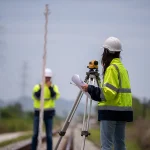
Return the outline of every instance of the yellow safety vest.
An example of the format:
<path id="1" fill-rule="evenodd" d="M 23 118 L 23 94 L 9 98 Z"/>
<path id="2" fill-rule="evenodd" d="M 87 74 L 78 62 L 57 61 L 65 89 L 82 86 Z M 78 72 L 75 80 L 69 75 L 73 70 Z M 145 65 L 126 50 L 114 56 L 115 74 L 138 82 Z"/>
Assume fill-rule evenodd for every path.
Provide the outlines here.
<path id="1" fill-rule="evenodd" d="M 60 95 L 58 87 L 56 85 L 52 85 L 54 90 L 56 93 L 56 95 L 54 99 L 51 98 L 51 94 L 49 89 L 47 85 L 45 83 L 44 88 L 44 110 L 53 110 L 55 107 L 55 100 L 59 99 Z M 40 108 L 40 99 L 36 98 L 35 94 L 34 93 L 38 91 L 39 91 L 40 87 L 40 85 L 38 84 L 34 86 L 32 94 L 32 98 L 34 102 L 34 108 L 35 110 L 39 110 Z"/>
<path id="2" fill-rule="evenodd" d="M 125 111 L 132 111 L 132 97 L 130 83 L 128 73 L 124 66 L 119 58 L 116 58 L 111 61 L 110 65 L 106 70 L 104 77 L 104 79 L 101 90 L 101 94 L 100 96 L 103 101 L 98 103 L 99 110 Z"/>

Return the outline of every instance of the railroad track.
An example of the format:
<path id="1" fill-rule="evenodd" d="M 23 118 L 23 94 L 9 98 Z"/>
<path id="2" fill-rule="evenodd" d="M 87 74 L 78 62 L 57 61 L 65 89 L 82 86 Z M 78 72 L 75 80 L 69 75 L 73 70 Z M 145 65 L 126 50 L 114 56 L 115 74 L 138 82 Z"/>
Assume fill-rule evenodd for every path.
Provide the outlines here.
<path id="1" fill-rule="evenodd" d="M 57 150 L 77 150 L 81 149 L 82 142 L 83 138 L 82 139 L 81 134 L 82 124 L 79 124 L 76 126 L 69 127 L 64 137 L 63 137 Z M 2 148 L 0 148 L 0 150 L 31 150 L 31 139 L 26 139 L 28 140 L 21 141 L 7 146 Z M 99 150 L 99 147 L 96 147 L 91 141 L 87 140 L 86 139 L 85 150 Z M 53 133 L 53 150 L 54 150 L 55 147 L 60 137 L 58 133 L 58 130 L 55 130 Z M 46 137 L 43 137 L 43 141 L 42 148 L 41 150 L 45 150 L 47 149 L 46 144 Z"/>
<path id="2" fill-rule="evenodd" d="M 63 137 L 63 140 L 61 142 L 59 148 L 58 146 L 58 150 L 73 150 L 73 141 L 74 137 L 73 136 L 73 132 L 72 131 L 68 133 L 67 134 L 67 135 Z M 13 149 L 14 150 L 31 150 L 31 142 L 27 144 L 25 144 L 17 148 Z M 53 132 L 53 139 L 57 137 L 57 142 L 59 137 L 58 131 L 59 130 Z M 43 148 L 42 150 L 44 150 L 47 148 L 45 147 L 44 146 L 47 146 L 46 145 L 46 137 L 42 137 L 44 138 L 42 139 L 43 145 L 44 145 Z M 55 148 L 55 144 L 54 143 L 53 150 Z"/>
<path id="3" fill-rule="evenodd" d="M 27 140 L 20 141 L 6 146 L 1 148 L 0 149 L 1 150 L 31 150 L 31 139 L 27 139 Z M 55 137 L 57 135 L 58 131 L 58 130 L 59 129 L 53 131 L 53 137 Z M 46 137 L 45 135 L 42 139 L 42 142 L 45 142 L 46 141 Z"/>
<path id="4" fill-rule="evenodd" d="M 63 150 L 74 150 L 74 135 L 72 131 L 70 134 L 70 136 L 68 136 L 64 147 Z"/>
<path id="5" fill-rule="evenodd" d="M 28 143 L 26 143 L 17 147 L 14 149 L 12 150 L 31 150 L 31 141 Z M 56 131 L 53 131 L 53 136 L 57 136 L 56 135 L 58 132 L 58 130 L 54 130 Z M 46 141 L 46 137 L 45 135 L 42 139 L 42 143 L 44 143 Z"/>
<path id="6" fill-rule="evenodd" d="M 26 140 L 22 141 L 6 146 L 2 148 L 0 148 L 0 150 L 31 150 L 31 139 Z M 73 140 L 74 142 L 73 132 L 71 131 L 68 132 L 68 130 L 66 134 L 63 138 L 58 148 L 58 150 L 73 150 Z M 54 144 L 53 148 L 54 150 L 56 143 L 57 143 L 60 136 L 59 137 L 58 130 L 54 130 L 56 131 L 53 131 L 53 146 Z M 42 139 L 43 144 L 42 148 L 43 146 L 42 150 L 46 150 L 46 137 L 45 135 Z"/>

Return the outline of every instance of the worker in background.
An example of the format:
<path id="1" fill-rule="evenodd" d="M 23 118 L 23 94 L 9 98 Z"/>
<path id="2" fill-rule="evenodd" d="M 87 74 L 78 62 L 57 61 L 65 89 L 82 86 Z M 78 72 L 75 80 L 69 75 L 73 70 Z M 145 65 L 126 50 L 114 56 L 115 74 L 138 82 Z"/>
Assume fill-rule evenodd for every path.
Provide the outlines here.
<path id="1" fill-rule="evenodd" d="M 57 85 L 52 84 L 52 72 L 49 68 L 45 69 L 45 77 L 44 94 L 44 115 L 43 117 L 46 129 L 47 146 L 47 150 L 52 150 L 53 146 L 52 137 L 53 119 L 53 118 L 55 114 L 55 100 L 59 99 L 60 95 L 59 90 L 57 86 Z M 38 134 L 39 126 L 40 102 L 41 90 L 41 86 L 40 84 L 36 84 L 33 89 L 32 98 L 34 102 L 34 131 L 32 141 L 32 150 L 36 150 L 38 142 Z"/>
<path id="2" fill-rule="evenodd" d="M 100 132 L 101 138 L 100 136 L 101 144 L 101 150 L 112 150 L 113 145 L 114 146 L 114 150 L 126 150 L 125 141 L 125 130 L 126 122 L 132 122 L 133 120 L 132 99 L 129 76 L 127 71 L 120 59 L 120 53 L 122 50 L 122 46 L 120 40 L 114 37 L 109 37 L 104 43 L 103 47 L 104 49 L 102 56 L 101 62 L 103 67 L 103 80 L 101 88 L 86 84 L 86 85 L 82 87 L 84 91 L 88 92 L 93 100 L 98 101 L 98 119 L 100 122 Z"/>

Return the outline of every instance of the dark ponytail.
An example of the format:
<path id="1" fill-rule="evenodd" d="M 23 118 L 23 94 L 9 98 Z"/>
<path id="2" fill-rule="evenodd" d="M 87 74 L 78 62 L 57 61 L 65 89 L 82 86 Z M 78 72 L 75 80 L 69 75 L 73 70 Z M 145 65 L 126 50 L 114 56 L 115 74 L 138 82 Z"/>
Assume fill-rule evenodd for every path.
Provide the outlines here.
<path id="1" fill-rule="evenodd" d="M 111 61 L 115 58 L 120 58 L 120 52 L 116 52 L 112 53 L 108 51 L 110 50 L 104 48 L 104 53 L 103 51 L 101 62 L 103 66 L 103 77 L 104 77 L 107 67 L 110 65 Z"/>

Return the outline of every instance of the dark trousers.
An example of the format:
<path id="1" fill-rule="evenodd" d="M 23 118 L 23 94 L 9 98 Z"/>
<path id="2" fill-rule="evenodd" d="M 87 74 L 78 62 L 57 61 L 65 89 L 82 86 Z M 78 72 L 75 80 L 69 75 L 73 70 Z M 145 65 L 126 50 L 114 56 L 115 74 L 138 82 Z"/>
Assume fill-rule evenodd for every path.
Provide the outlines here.
<path id="1" fill-rule="evenodd" d="M 52 150 L 53 146 L 52 137 L 52 129 L 53 121 L 53 117 L 44 117 L 44 121 L 46 130 L 47 146 L 47 150 Z M 34 128 L 33 132 L 32 143 L 32 150 L 36 150 L 37 149 L 38 139 L 39 125 L 39 118 L 38 116 L 34 116 L 34 123 L 33 128 Z"/>
<path id="2" fill-rule="evenodd" d="M 125 132 L 126 122 L 120 121 L 111 121 L 103 120 L 101 121 L 100 122 L 100 133 L 101 139 L 100 137 L 101 143 L 101 150 L 112 150 L 113 145 L 114 146 L 114 150 L 126 150 L 125 141 Z"/>

